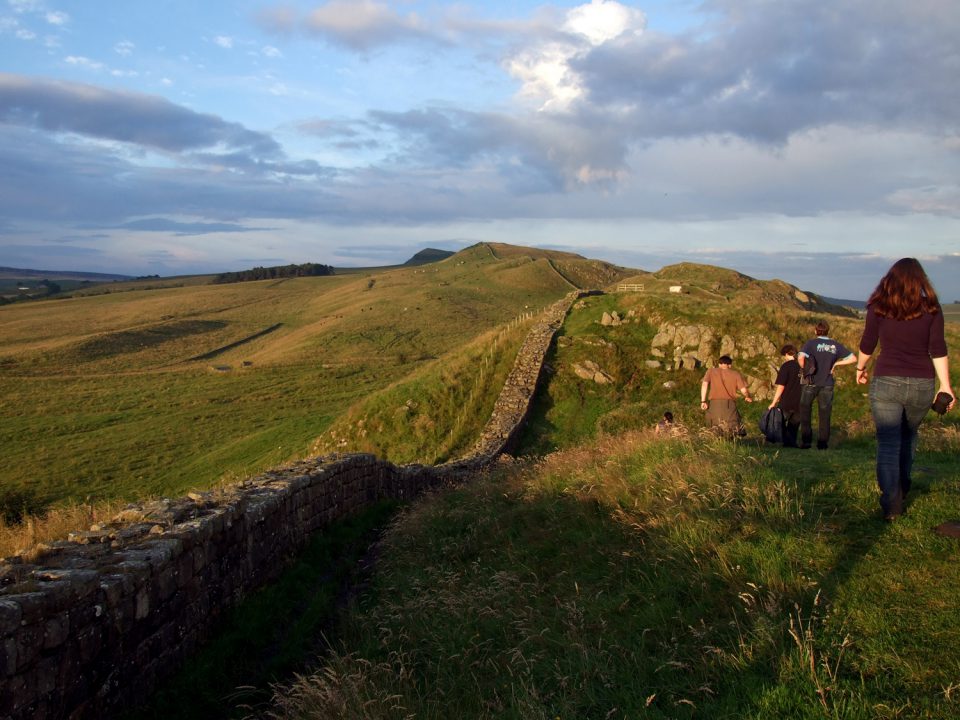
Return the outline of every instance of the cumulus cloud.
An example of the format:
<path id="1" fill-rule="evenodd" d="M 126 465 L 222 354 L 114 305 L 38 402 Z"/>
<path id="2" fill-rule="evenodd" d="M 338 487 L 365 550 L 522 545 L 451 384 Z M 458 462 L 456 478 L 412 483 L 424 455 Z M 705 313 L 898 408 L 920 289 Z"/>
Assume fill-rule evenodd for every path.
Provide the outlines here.
<path id="1" fill-rule="evenodd" d="M 585 90 L 585 100 L 594 109 L 617 112 L 629 121 L 632 132 L 641 137 L 714 134 L 732 134 L 762 142 L 782 143 L 793 133 L 830 124 L 870 127 L 920 128 L 938 133 L 956 130 L 960 107 L 955 80 L 956 37 L 960 31 L 960 15 L 952 3 L 939 1 L 874 3 L 863 0 L 825 4 L 788 0 L 770 4 L 755 0 L 719 0 L 706 6 L 710 11 L 701 32 L 674 36 L 644 34 L 601 45 L 571 61 L 571 69 Z"/>
<path id="2" fill-rule="evenodd" d="M 91 59 L 83 56 L 71 56 L 64 57 L 64 60 L 67 64 L 82 67 L 96 71 L 103 70 L 105 67 L 103 63 Z"/>
<path id="3" fill-rule="evenodd" d="M 560 28 L 562 35 L 530 43 L 505 60 L 504 64 L 508 71 L 522 82 L 521 96 L 540 102 L 540 110 L 564 111 L 585 93 L 581 79 L 573 68 L 573 62 L 591 49 L 623 36 L 637 36 L 643 33 L 647 17 L 640 11 L 623 5 L 613 0 L 593 0 L 588 4 L 577 6 L 570 10 Z"/>
<path id="4" fill-rule="evenodd" d="M 215 44 L 222 48 L 227 49 L 232 49 L 234 45 L 234 41 L 232 37 L 226 36 L 216 36 L 213 40 L 214 44 Z"/>
<path id="5" fill-rule="evenodd" d="M 260 15 L 261 24 L 274 32 L 288 32 L 300 30 L 324 39 L 328 42 L 358 51 L 368 51 L 376 47 L 416 39 L 438 39 L 416 13 L 402 14 L 385 3 L 374 0 L 330 0 L 303 16 L 287 6 L 273 8 L 263 11 Z"/>
<path id="6" fill-rule="evenodd" d="M 513 117 L 504 114 L 480 113 L 440 108 L 428 109 L 398 113 L 379 111 L 370 113 L 370 119 L 382 128 L 397 133 L 403 152 L 398 158 L 408 165 L 424 165 L 436 168 L 458 168 L 492 166 L 514 192 L 536 192 L 564 190 L 576 185 L 616 179 L 624 170 L 624 150 L 618 137 L 597 134 L 562 117 L 539 116 Z"/>
<path id="7" fill-rule="evenodd" d="M 128 56 L 132 54 L 136 47 L 134 43 L 126 40 L 118 42 L 114 46 L 114 51 L 121 56 Z"/>

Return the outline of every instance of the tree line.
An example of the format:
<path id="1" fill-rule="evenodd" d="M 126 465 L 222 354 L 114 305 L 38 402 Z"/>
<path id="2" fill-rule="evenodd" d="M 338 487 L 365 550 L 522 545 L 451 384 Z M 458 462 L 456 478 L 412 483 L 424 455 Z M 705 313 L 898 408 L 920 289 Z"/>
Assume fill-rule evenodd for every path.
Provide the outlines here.
<path id="1" fill-rule="evenodd" d="M 328 265 L 313 263 L 305 263 L 303 264 L 293 264 L 281 266 L 265 267 L 258 266 L 248 270 L 222 273 L 216 276 L 213 283 L 230 283 L 259 280 L 309 276 L 325 276 L 334 274 L 334 268 Z"/>

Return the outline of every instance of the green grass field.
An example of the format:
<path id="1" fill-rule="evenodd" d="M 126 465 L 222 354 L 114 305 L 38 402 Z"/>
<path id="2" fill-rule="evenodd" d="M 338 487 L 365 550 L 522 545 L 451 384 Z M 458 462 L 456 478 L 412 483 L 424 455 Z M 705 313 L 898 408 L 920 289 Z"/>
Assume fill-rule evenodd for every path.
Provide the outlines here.
<path id="1" fill-rule="evenodd" d="M 216 639 L 139 717 L 161 717 L 196 707 L 197 717 L 366 718 L 518 718 L 952 718 L 960 716 L 960 621 L 958 541 L 932 531 L 944 520 L 960 520 L 960 410 L 924 423 L 908 514 L 894 524 L 880 520 L 874 478 L 874 446 L 864 388 L 840 375 L 830 451 L 787 451 L 760 443 L 755 422 L 767 403 L 742 406 L 750 436 L 733 444 L 703 434 L 697 394 L 703 371 L 649 369 L 649 346 L 661 323 L 704 324 L 738 339 L 757 333 L 776 345 L 805 340 L 819 314 L 793 306 L 775 283 L 753 284 L 730 272 L 704 278 L 697 267 L 683 268 L 696 293 L 673 296 L 664 277 L 648 292 L 589 297 L 567 317 L 522 443 L 525 459 L 400 510 L 380 508 L 318 540 L 277 586 L 258 592 L 226 618 Z M 0 498 L 9 517 L 64 501 L 182 494 L 320 450 L 367 450 L 400 461 L 445 459 L 464 449 L 483 422 L 527 326 L 511 321 L 560 297 L 576 282 L 614 282 L 625 275 L 606 266 L 500 246 L 478 246 L 434 265 L 328 277 L 211 286 L 200 279 L 111 284 L 109 293 L 0 307 L 0 438 L 7 462 L 0 471 Z M 389 522 L 362 594 L 343 591 L 372 531 Z M 650 428 L 668 408 L 688 430 L 681 437 L 657 438 Z M 606 386 L 577 378 L 571 367 L 586 360 L 596 361 L 614 380 Z M 770 377 L 778 357 L 737 358 L 736 367 L 756 377 Z M 862 321 L 836 316 L 833 335 L 855 348 Z M 954 378 L 960 369 L 960 325 L 947 328 Z M 604 310 L 639 320 L 613 328 L 598 324 Z"/>
<path id="2" fill-rule="evenodd" d="M 352 407 L 391 385 L 429 373 L 471 347 L 481 356 L 483 336 L 492 342 L 498 329 L 527 311 L 541 308 L 569 292 L 569 285 L 544 258 L 496 258 L 486 246 L 478 246 L 434 265 L 362 274 L 216 285 L 198 283 L 142 290 L 144 281 L 110 284 L 110 293 L 0 307 L 0 437 L 5 461 L 0 469 L 0 498 L 37 511 L 59 502 L 174 495 L 251 475 L 260 470 L 308 454 L 333 421 Z M 479 430 L 484 418 L 471 415 L 460 440 Z M 463 383 L 480 368 L 458 370 Z"/>

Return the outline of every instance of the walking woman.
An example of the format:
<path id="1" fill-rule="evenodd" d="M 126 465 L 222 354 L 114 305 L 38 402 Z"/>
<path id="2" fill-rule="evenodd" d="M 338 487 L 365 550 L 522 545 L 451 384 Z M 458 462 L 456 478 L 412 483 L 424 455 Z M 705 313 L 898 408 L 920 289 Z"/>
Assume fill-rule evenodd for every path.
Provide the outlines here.
<path id="1" fill-rule="evenodd" d="M 893 265 L 870 296 L 857 364 L 857 383 L 868 383 L 867 365 L 879 342 L 881 351 L 876 361 L 869 390 L 870 405 L 876 429 L 877 449 L 876 474 L 881 493 L 880 504 L 885 519 L 894 520 L 904 512 L 904 499 L 911 487 L 911 473 L 919 426 L 935 396 L 935 378 L 941 391 L 951 396 L 947 409 L 952 409 L 956 401 L 950 382 L 947 349 L 944 337 L 944 317 L 936 294 L 920 263 L 915 258 L 903 258 Z"/>

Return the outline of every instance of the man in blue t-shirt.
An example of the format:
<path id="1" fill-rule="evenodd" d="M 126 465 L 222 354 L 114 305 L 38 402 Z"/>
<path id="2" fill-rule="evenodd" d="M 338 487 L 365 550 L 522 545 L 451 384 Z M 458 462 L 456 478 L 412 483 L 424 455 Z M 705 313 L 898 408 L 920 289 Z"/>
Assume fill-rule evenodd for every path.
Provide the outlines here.
<path id="1" fill-rule="evenodd" d="M 827 449 L 829 440 L 834 386 L 833 368 L 856 363 L 857 359 L 855 354 L 839 342 L 829 337 L 829 324 L 822 320 L 815 327 L 816 337 L 807 341 L 798 355 L 798 362 L 801 368 L 806 368 L 810 361 L 814 363 L 815 371 L 808 384 L 802 386 L 800 400 L 800 427 L 802 448 L 810 448 L 812 439 L 812 425 L 811 420 L 813 399 L 817 398 L 818 412 L 818 449 Z"/>

